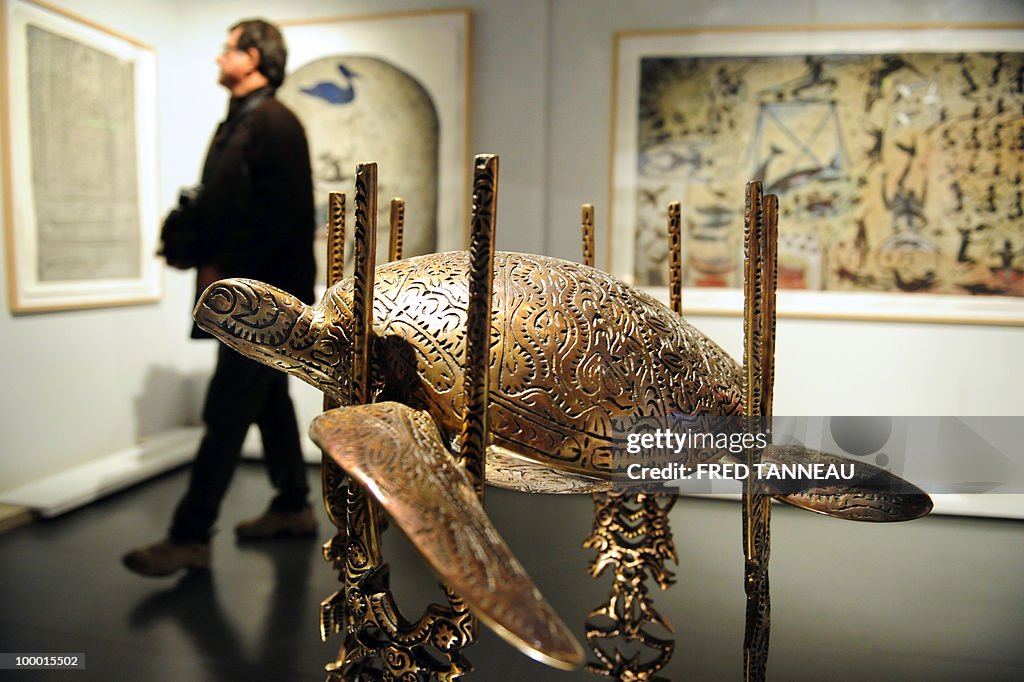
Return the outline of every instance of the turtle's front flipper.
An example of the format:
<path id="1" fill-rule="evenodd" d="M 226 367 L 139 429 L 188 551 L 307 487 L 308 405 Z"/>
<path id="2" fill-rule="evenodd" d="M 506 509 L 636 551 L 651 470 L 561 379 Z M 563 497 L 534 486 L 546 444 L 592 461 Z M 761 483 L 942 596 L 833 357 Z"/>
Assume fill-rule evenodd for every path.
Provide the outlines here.
<path id="1" fill-rule="evenodd" d="M 467 601 L 475 614 L 507 641 L 531 657 L 558 668 L 572 669 L 583 662 L 583 649 L 536 588 L 489 520 L 467 475 L 444 447 L 438 429 L 427 413 L 391 401 L 332 410 L 317 417 L 310 428 L 311 438 L 337 463 L 371 492 L 446 584 Z"/>
<path id="2" fill-rule="evenodd" d="M 773 496 L 790 505 L 831 516 L 852 520 L 880 522 L 911 520 L 927 514 L 932 508 L 932 501 L 924 491 L 890 472 L 865 462 L 854 461 L 801 446 L 785 445 L 770 445 L 762 452 L 761 463 L 771 465 L 789 465 L 794 471 L 800 465 L 824 464 L 826 469 L 832 464 L 840 471 L 853 469 L 850 480 L 809 481 L 787 480 L 765 481 L 763 477 L 766 469 L 762 468 L 762 483 L 768 483 Z"/>

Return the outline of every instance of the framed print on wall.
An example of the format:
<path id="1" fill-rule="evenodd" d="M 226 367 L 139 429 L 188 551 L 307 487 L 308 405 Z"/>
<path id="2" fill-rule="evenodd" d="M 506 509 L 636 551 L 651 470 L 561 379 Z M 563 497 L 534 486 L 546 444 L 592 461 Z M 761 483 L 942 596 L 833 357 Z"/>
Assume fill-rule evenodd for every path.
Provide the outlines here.
<path id="1" fill-rule="evenodd" d="M 465 248 L 470 204 L 468 139 L 470 128 L 471 22 L 470 10 L 440 10 L 301 20 L 280 22 L 289 50 L 289 72 L 277 95 L 302 119 L 310 142 L 319 225 L 325 225 L 328 192 L 339 191 L 349 196 L 347 222 L 352 225 L 354 174 L 357 163 L 378 163 L 378 263 L 385 259 L 391 197 L 401 197 L 406 201 L 403 256 Z"/>
<path id="2" fill-rule="evenodd" d="M 15 313 L 123 305 L 155 301 L 160 297 L 161 264 L 154 254 L 158 221 L 155 56 L 151 47 L 85 19 L 38 2 L 7 0 L 3 4 L 3 117 L 4 193 L 9 305 Z"/>
<path id="3" fill-rule="evenodd" d="M 760 28 L 620 33 L 615 40 L 611 224 L 609 231 L 610 270 L 622 278 L 656 290 L 667 282 L 666 206 L 681 200 L 683 212 L 684 307 L 688 314 L 740 314 L 742 306 L 743 185 L 756 179 L 780 200 L 778 313 L 787 316 L 906 320 L 1024 325 L 1024 26 L 962 26 L 829 27 Z"/>

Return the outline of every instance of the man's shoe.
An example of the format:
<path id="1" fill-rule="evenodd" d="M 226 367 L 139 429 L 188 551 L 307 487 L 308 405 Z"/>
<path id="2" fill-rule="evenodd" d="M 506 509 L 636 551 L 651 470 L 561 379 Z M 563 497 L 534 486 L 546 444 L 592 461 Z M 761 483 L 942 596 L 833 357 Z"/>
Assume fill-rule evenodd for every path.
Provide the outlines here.
<path id="1" fill-rule="evenodd" d="M 269 510 L 259 517 L 240 523 L 235 528 L 237 539 L 242 541 L 267 539 L 284 536 L 314 536 L 317 532 L 317 522 L 311 508 L 307 507 L 299 511 L 285 512 Z"/>
<path id="2" fill-rule="evenodd" d="M 210 565 L 211 553 L 209 544 L 193 543 L 176 543 L 168 538 L 150 546 L 133 550 L 122 557 L 123 564 L 130 570 L 141 575 L 153 577 L 168 576 L 182 569 L 188 570 L 206 568 Z"/>

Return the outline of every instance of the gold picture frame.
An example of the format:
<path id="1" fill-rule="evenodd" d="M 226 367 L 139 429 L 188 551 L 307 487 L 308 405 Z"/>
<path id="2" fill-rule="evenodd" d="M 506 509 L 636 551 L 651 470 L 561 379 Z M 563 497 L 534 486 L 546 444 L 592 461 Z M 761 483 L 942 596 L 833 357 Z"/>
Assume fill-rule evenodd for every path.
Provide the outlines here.
<path id="1" fill-rule="evenodd" d="M 1024 91 L 1018 83 L 1024 70 L 1024 25 L 949 25 L 770 27 L 623 32 L 615 36 L 609 270 L 622 278 L 657 291 L 663 287 L 665 205 L 676 199 L 683 204 L 684 311 L 688 314 L 740 315 L 742 307 L 739 273 L 743 182 L 756 178 L 781 199 L 779 316 L 1015 325 L 1024 324 L 1024 180 Z"/>

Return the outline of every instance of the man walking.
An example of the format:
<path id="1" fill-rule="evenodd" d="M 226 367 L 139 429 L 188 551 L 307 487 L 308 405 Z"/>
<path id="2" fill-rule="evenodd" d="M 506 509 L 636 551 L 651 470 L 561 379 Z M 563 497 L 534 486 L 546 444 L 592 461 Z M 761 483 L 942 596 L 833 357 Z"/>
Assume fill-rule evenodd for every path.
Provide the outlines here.
<path id="1" fill-rule="evenodd" d="M 266 281 L 312 304 L 315 273 L 313 188 L 306 134 L 297 118 L 273 94 L 284 78 L 287 50 L 278 27 L 256 18 L 233 25 L 218 60 L 220 84 L 231 93 L 227 117 L 216 130 L 203 166 L 201 190 L 197 202 L 200 250 L 196 297 L 212 282 L 227 277 L 246 277 Z M 188 490 L 177 506 L 166 540 L 127 553 L 122 560 L 131 571 L 148 576 L 170 575 L 178 570 L 207 567 L 210 562 L 210 538 L 222 501 L 239 460 L 242 444 L 249 426 L 255 422 L 260 429 L 268 473 L 277 494 L 264 514 L 235 528 L 239 540 L 253 540 L 282 535 L 310 535 L 316 533 L 316 521 L 307 499 L 309 493 L 293 404 L 288 393 L 287 374 L 250 360 L 221 344 L 203 410 L 205 432 L 192 467 Z M 193 338 L 208 336 L 194 326 Z"/>

